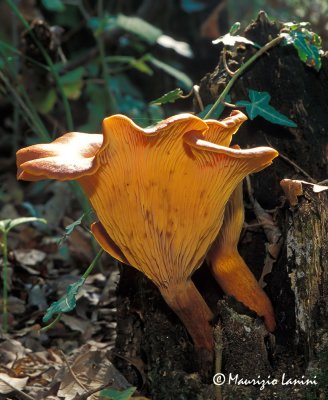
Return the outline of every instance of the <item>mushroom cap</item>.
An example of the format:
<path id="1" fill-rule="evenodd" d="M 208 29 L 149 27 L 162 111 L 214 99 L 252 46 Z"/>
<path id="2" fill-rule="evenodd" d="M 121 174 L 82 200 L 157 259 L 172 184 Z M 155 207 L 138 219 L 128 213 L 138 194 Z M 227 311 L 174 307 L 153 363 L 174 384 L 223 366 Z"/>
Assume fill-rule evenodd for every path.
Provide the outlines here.
<path id="1" fill-rule="evenodd" d="M 115 115 L 103 120 L 103 139 L 101 144 L 101 135 L 70 133 L 47 145 L 37 145 L 18 151 L 18 178 L 29 180 L 49 178 L 62 180 L 75 179 L 81 184 L 100 221 L 91 227 L 101 246 L 115 257 L 141 270 L 160 287 L 168 287 L 170 283 L 184 281 L 198 268 L 219 231 L 222 223 L 225 206 L 232 192 L 245 176 L 268 166 L 278 153 L 273 149 L 265 147 L 243 150 L 228 147 L 232 136 L 247 118 L 241 111 L 234 111 L 228 118 L 220 122 L 212 120 L 204 121 L 190 114 L 183 114 L 172 117 L 151 128 L 142 129 L 124 115 Z"/>

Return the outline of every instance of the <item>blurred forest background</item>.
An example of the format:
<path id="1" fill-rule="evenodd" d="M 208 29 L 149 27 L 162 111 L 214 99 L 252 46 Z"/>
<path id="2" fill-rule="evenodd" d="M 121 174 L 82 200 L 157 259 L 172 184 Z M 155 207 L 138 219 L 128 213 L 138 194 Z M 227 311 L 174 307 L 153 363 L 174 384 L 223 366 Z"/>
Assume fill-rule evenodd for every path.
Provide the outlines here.
<path id="1" fill-rule="evenodd" d="M 7 374 L 19 390 L 28 390 L 33 399 L 42 398 L 40 390 L 48 385 L 70 378 L 63 371 L 67 361 L 65 357 L 74 352 L 76 357 L 71 364 L 79 366 L 94 362 L 98 353 L 85 352 L 85 345 L 94 346 L 99 352 L 114 345 L 115 337 L 115 284 L 118 280 L 118 265 L 108 256 L 103 257 L 99 270 L 90 277 L 83 288 L 75 313 L 67 315 L 52 329 L 39 335 L 38 331 L 46 307 L 63 295 L 67 286 L 79 278 L 96 254 L 97 246 L 92 240 L 88 228 L 92 215 L 88 214 L 81 220 L 81 214 L 89 209 L 77 188 L 58 182 L 16 183 L 15 153 L 19 148 L 37 143 L 50 141 L 68 131 L 100 132 L 103 118 L 116 113 L 126 114 L 142 127 L 148 126 L 168 116 L 184 111 L 192 112 L 194 108 L 192 96 L 162 106 L 151 102 L 175 88 L 181 88 L 185 95 L 218 65 L 221 48 L 212 44 L 213 40 L 227 33 L 233 24 L 239 20 L 243 30 L 263 9 L 270 18 L 282 21 L 310 22 L 313 31 L 322 37 L 324 51 L 328 42 L 328 0 L 120 0 L 0 0 L 0 221 L 26 216 L 47 219 L 47 226 L 36 223 L 21 226 L 8 235 L 8 252 L 9 296 L 8 300 L 9 322 L 8 332 L 3 331 L 0 354 L 0 373 Z M 67 400 L 74 391 L 74 382 L 64 387 L 52 386 L 55 399 L 58 394 Z M 117 371 L 114 380 L 122 390 L 130 386 Z M 144 379 L 142 369 L 136 360 L 129 361 Z M 64 229 L 76 220 L 74 232 Z M 21 357 L 14 361 L 18 350 Z M 59 370 L 62 374 L 59 379 L 56 374 Z M 97 386 L 106 383 L 104 378 Z M 4 253 L 3 241 L 0 252 Z M 39 358 L 30 356 L 37 353 Z"/>

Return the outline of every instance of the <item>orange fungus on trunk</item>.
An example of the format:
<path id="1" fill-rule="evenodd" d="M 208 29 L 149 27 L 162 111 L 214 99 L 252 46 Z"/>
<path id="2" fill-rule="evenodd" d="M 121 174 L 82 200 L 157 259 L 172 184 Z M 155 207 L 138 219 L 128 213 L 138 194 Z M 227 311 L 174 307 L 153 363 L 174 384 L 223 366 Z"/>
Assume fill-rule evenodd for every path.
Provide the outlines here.
<path id="1" fill-rule="evenodd" d="M 273 148 L 265 147 L 243 150 L 228 147 L 232 136 L 247 117 L 239 111 L 233 111 L 229 117 L 222 121 L 204 121 L 194 115 L 182 114 L 166 119 L 154 127 L 142 129 L 127 117 L 120 115 L 111 116 L 103 121 L 103 134 L 68 133 L 49 144 L 33 145 L 17 152 L 18 178 L 28 180 L 52 179 L 65 180 L 77 180 L 85 191 L 99 219 L 92 227 L 93 234 L 103 248 L 115 258 L 140 270 L 157 285 L 166 301 L 184 323 L 197 347 L 211 351 L 213 346 L 212 330 L 210 324 L 212 313 L 191 281 L 191 275 L 199 267 L 219 232 L 223 221 L 225 206 L 234 190 L 247 174 L 264 169 L 278 154 Z"/>

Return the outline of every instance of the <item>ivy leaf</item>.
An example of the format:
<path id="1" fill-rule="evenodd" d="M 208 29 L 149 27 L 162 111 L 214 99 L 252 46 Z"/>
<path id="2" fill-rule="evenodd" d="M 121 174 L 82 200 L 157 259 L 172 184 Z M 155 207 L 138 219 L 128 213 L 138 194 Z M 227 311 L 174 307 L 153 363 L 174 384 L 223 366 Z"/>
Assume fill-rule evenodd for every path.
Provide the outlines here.
<path id="1" fill-rule="evenodd" d="M 100 392 L 100 396 L 111 399 L 112 400 L 130 400 L 132 395 L 136 391 L 136 387 L 131 387 L 123 391 L 121 391 L 110 388 L 105 389 Z"/>
<path id="2" fill-rule="evenodd" d="M 76 304 L 76 297 L 80 288 L 85 282 L 85 278 L 81 277 L 78 281 L 68 286 L 66 290 L 66 295 L 57 301 L 52 303 L 48 309 L 42 320 L 45 323 L 49 321 L 53 316 L 57 314 L 66 313 L 71 311 L 75 308 Z"/>
<path id="3" fill-rule="evenodd" d="M 155 105 L 160 105 L 168 103 L 174 103 L 175 101 L 183 96 L 183 91 L 179 88 L 177 88 L 152 101 L 148 104 Z"/>
<path id="4" fill-rule="evenodd" d="M 320 42 L 317 37 L 311 39 L 303 32 L 299 32 L 293 31 L 289 34 L 285 34 L 285 44 L 293 44 L 293 45 L 297 51 L 300 60 L 310 67 L 314 67 L 318 71 L 320 70 L 321 66 L 320 48 L 316 43 Z M 312 44 L 312 40 L 314 41 Z"/>
<path id="5" fill-rule="evenodd" d="M 283 44 L 287 45 L 291 44 L 294 46 L 298 53 L 300 60 L 310 67 L 314 67 L 318 72 L 321 67 L 321 56 L 320 54 L 322 50 L 321 45 L 321 40 L 320 36 L 313 32 L 308 29 L 308 23 L 301 23 L 297 24 L 291 23 L 285 23 L 284 26 L 288 28 L 290 32 L 281 34 L 284 38 Z"/>
<path id="6" fill-rule="evenodd" d="M 260 92 L 253 90 L 249 90 L 248 92 L 251 102 L 244 100 L 236 102 L 236 105 L 239 106 L 246 107 L 247 114 L 252 121 L 256 116 L 260 116 L 269 121 L 276 124 L 292 127 L 297 127 L 296 123 L 292 121 L 288 118 L 279 112 L 269 104 L 271 97 L 268 92 Z"/>
<path id="7" fill-rule="evenodd" d="M 228 33 L 223 36 L 220 37 L 212 42 L 213 44 L 217 44 L 222 43 L 226 46 L 234 46 L 238 43 L 242 43 L 251 45 L 258 48 L 262 48 L 260 46 L 254 42 L 242 36 L 236 35 L 236 36 L 230 33 Z"/>

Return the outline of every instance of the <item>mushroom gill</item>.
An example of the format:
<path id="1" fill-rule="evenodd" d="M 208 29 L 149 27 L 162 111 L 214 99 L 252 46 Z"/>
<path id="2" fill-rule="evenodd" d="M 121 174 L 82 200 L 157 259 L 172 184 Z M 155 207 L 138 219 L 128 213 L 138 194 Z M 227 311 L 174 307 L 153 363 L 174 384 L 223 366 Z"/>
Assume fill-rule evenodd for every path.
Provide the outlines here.
<path id="1" fill-rule="evenodd" d="M 211 245 L 217 236 L 222 224 L 226 203 L 237 186 L 245 176 L 268 166 L 277 155 L 275 150 L 265 147 L 243 150 L 226 147 L 232 136 L 246 118 L 242 112 L 235 111 L 225 121 L 204 121 L 190 114 L 182 114 L 167 119 L 152 128 L 142 129 L 125 116 L 115 115 L 103 120 L 103 136 L 96 134 L 68 133 L 49 144 L 33 145 L 17 152 L 18 178 L 28 180 L 50 179 L 78 180 L 100 220 L 92 225 L 92 232 L 101 246 L 114 257 L 140 270 L 157 285 L 166 301 L 183 322 L 197 347 L 211 351 L 213 347 L 212 329 L 209 322 L 212 318 L 212 313 L 192 282 L 191 275 L 199 267 Z M 214 144 L 221 140 L 223 145 Z"/>

